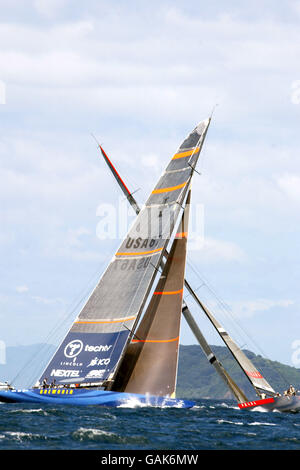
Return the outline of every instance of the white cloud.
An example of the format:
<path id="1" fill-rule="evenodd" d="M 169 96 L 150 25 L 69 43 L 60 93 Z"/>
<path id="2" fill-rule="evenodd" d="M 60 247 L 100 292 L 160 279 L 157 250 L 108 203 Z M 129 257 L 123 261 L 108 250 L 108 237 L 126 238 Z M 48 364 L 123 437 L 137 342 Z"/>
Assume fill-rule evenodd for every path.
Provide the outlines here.
<path id="1" fill-rule="evenodd" d="M 142 156 L 141 161 L 144 166 L 148 168 L 153 168 L 155 172 L 155 170 L 159 167 L 159 159 L 157 155 L 155 154 L 149 154 Z"/>
<path id="2" fill-rule="evenodd" d="M 299 105 L 300 103 L 300 80 L 296 80 L 292 82 L 291 87 L 291 102 L 296 105 Z"/>
<path id="3" fill-rule="evenodd" d="M 82 246 L 82 236 L 85 235 L 90 235 L 90 231 L 86 228 L 84 227 L 80 227 L 76 229 L 69 229 L 68 231 L 67 238 L 68 236 L 67 244 L 71 247 L 78 247 Z"/>
<path id="4" fill-rule="evenodd" d="M 300 18 L 300 2 L 296 0 L 297 1 L 292 2 L 291 4 L 292 8 L 296 11 L 297 14 Z"/>
<path id="5" fill-rule="evenodd" d="M 208 263 L 211 262 L 217 263 L 216 262 L 224 263 L 222 262 L 242 262 L 247 259 L 246 255 L 240 247 L 234 243 L 222 240 L 219 240 L 208 237 L 204 237 L 204 239 L 199 240 L 199 246 L 197 256 L 200 261 Z M 195 252 L 195 248 L 193 249 L 193 256 Z"/>
<path id="6" fill-rule="evenodd" d="M 289 94 L 290 81 L 286 83 L 280 79 L 284 74 L 295 73 L 295 61 L 299 54 L 299 30 L 296 24 L 286 24 L 277 20 L 255 20 L 247 21 L 233 14 L 220 14 L 209 20 L 200 16 L 194 16 L 179 8 L 161 7 L 155 15 L 161 35 L 156 36 L 148 23 L 141 29 L 136 15 L 130 10 L 124 23 L 122 15 L 113 15 L 111 10 L 105 19 L 84 20 L 39 26 L 35 25 L 5 24 L 0 25 L 0 44 L 10 44 L 9 48 L 0 50 L 1 63 L 0 76 L 9 83 L 21 87 L 23 96 L 28 86 L 32 87 L 31 96 L 38 100 L 38 93 L 42 93 L 45 100 L 50 103 L 55 95 L 64 96 L 64 101 L 89 104 L 100 110 L 99 105 L 105 106 L 105 111 L 126 107 L 127 116 L 139 110 L 153 114 L 157 113 L 178 119 L 187 112 L 192 112 L 196 117 L 195 108 L 209 111 L 217 101 L 226 109 L 226 120 L 229 112 L 245 115 L 261 106 L 261 100 L 252 98 L 260 96 L 272 107 L 282 105 L 282 99 Z M 266 73 L 274 75 L 275 70 L 277 81 L 266 81 Z M 41 6 L 46 5 L 46 9 L 53 3 L 40 0 Z M 218 110 L 219 119 L 224 119 L 224 112 Z M 115 26 L 113 36 L 111 30 L 112 20 Z"/>
<path id="7" fill-rule="evenodd" d="M 68 4 L 68 0 L 34 0 L 33 4 L 37 11 L 42 15 L 51 18 L 55 17 L 58 12 L 64 7 Z"/>
<path id="8" fill-rule="evenodd" d="M 16 291 L 19 293 L 25 293 L 29 291 L 29 288 L 25 285 L 21 286 L 17 286 L 16 288 Z"/>
<path id="9" fill-rule="evenodd" d="M 277 182 L 279 187 L 285 194 L 290 199 L 296 202 L 300 202 L 300 176 L 292 174 L 285 174 L 277 179 Z"/>
<path id="10" fill-rule="evenodd" d="M 82 227 L 75 229 L 68 229 L 64 231 L 57 229 L 51 233 L 51 235 L 46 239 L 42 249 L 43 255 L 52 258 L 60 257 L 67 258 L 79 261 L 103 261 L 107 254 L 102 250 L 97 251 L 97 245 L 96 234 L 92 235 L 90 231 Z M 96 225 L 95 227 L 95 233 L 96 231 Z"/>
<path id="11" fill-rule="evenodd" d="M 235 302 L 231 302 L 230 304 L 232 308 L 233 315 L 237 317 L 252 317 L 252 316 L 264 313 L 276 308 L 281 308 L 286 309 L 296 303 L 292 300 L 286 299 L 282 300 L 262 299 L 258 299 L 256 300 L 241 301 Z"/>
<path id="12" fill-rule="evenodd" d="M 47 305 L 56 304 L 54 303 L 64 304 L 64 302 L 62 299 L 58 298 L 51 299 L 39 296 L 31 296 L 31 299 L 38 303 L 41 303 Z"/>

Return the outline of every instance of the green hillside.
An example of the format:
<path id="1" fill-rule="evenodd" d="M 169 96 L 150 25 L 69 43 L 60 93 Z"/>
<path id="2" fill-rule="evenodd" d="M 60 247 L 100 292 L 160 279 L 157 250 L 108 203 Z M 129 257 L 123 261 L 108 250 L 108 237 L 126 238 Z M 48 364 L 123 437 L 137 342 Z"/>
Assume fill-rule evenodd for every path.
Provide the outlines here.
<path id="1" fill-rule="evenodd" d="M 216 373 L 214 368 L 207 360 L 199 346 L 195 345 L 180 346 L 178 377 L 177 396 L 189 398 L 213 398 L 217 399 L 226 398 L 233 398 L 222 380 Z M 261 373 L 275 390 L 281 392 L 286 389 L 292 383 L 296 389 L 300 389 L 300 369 L 288 366 L 275 361 L 268 360 L 250 351 L 244 350 L 244 352 L 252 361 Z M 213 351 L 234 380 L 244 392 L 249 399 L 254 399 L 256 396 L 251 385 L 225 346 L 211 346 Z"/>

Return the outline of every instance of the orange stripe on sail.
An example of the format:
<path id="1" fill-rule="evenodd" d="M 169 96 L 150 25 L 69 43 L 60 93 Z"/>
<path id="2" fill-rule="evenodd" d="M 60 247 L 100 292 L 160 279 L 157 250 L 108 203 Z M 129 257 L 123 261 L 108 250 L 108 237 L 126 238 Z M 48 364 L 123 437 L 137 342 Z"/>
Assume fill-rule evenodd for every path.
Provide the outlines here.
<path id="1" fill-rule="evenodd" d="M 194 149 L 187 151 L 179 153 L 177 153 L 173 156 L 172 160 L 178 159 L 190 156 L 199 151 L 200 149 L 199 147 L 195 147 Z"/>
<path id="2" fill-rule="evenodd" d="M 188 232 L 179 232 L 177 233 L 175 238 L 187 238 L 188 234 Z"/>
<path id="3" fill-rule="evenodd" d="M 157 292 L 159 291 L 154 292 L 154 295 L 172 295 L 181 294 L 183 293 L 183 289 L 179 289 L 181 290 L 173 291 L 167 291 Z"/>
<path id="4" fill-rule="evenodd" d="M 131 317 L 129 317 L 112 320 L 90 320 L 92 321 L 86 320 L 79 320 L 74 322 L 74 323 L 79 324 L 104 324 L 117 323 L 133 320 L 137 317 L 133 316 Z"/>
<path id="5" fill-rule="evenodd" d="M 173 191 L 184 187 L 187 183 L 187 181 L 179 185 L 171 187 L 164 188 L 158 189 L 154 189 L 156 190 L 152 191 L 152 194 L 157 194 L 167 192 Z"/>
<path id="6" fill-rule="evenodd" d="M 136 256 L 149 254 L 158 252 L 162 250 L 164 248 L 158 248 L 150 251 L 140 252 L 120 252 L 116 253 L 116 256 Z"/>
<path id="7" fill-rule="evenodd" d="M 179 340 L 179 335 L 178 337 L 167 340 L 145 340 L 137 339 L 133 339 L 132 342 L 136 342 L 151 343 L 165 343 L 174 342 Z"/>

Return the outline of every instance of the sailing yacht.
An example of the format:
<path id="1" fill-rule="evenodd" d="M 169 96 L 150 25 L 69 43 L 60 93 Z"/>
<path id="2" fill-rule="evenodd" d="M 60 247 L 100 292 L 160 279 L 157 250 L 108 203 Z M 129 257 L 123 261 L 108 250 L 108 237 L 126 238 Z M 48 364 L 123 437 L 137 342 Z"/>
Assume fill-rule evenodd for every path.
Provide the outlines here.
<path id="1" fill-rule="evenodd" d="M 30 390 L 0 391 L 0 400 L 7 402 L 37 402 L 41 403 L 90 404 L 117 406 L 131 399 L 137 399 L 142 403 L 181 407 L 192 407 L 193 401 L 175 399 L 180 329 L 186 260 L 188 212 L 193 175 L 210 122 L 208 119 L 198 124 L 182 143 L 170 160 L 166 169 L 155 186 L 95 288 L 35 385 Z M 124 183 L 118 175 L 119 183 Z"/>
<path id="2" fill-rule="evenodd" d="M 259 399 L 250 401 L 234 381 L 213 352 L 202 333 L 185 300 L 183 298 L 182 307 L 182 314 L 208 360 L 225 383 L 229 390 L 236 400 L 240 409 L 264 409 L 264 411 L 289 411 L 296 412 L 300 410 L 300 397 L 295 394 L 290 394 L 285 392 L 284 396 L 274 390 L 268 382 L 258 370 L 250 359 L 249 359 L 215 317 L 203 303 L 185 277 L 184 282 L 184 286 L 186 290 L 191 296 L 211 323 L 238 365 L 250 383 Z M 138 215 L 140 211 L 139 205 L 127 187 L 101 145 L 98 143 L 99 148 L 105 161 L 115 178 L 126 198 Z"/>
<path id="3" fill-rule="evenodd" d="M 185 277 L 189 211 L 191 200 L 191 183 L 211 119 L 199 123 L 180 145 L 142 208 L 138 204 L 102 147 L 98 144 L 104 159 L 137 216 L 133 224 L 86 303 L 35 385 L 29 390 L 0 390 L 0 401 L 84 405 L 118 406 L 133 400 L 150 405 L 189 408 L 193 406 L 193 402 L 176 398 L 176 387 L 181 317 L 184 317 L 207 358 L 235 398 L 240 409 L 255 409 L 260 407 L 268 411 L 300 411 L 300 396 L 280 396 L 257 369 L 201 300 Z M 235 382 L 215 355 L 205 339 L 184 298 L 184 288 L 192 296 L 205 316 L 210 321 L 257 394 L 257 400 L 249 401 L 243 391 Z"/>

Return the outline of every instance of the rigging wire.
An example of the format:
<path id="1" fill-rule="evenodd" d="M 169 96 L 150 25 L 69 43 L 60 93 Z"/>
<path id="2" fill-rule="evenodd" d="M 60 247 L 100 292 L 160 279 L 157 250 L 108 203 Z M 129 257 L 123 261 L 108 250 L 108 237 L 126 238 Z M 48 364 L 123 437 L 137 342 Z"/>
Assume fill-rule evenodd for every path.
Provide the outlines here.
<path id="1" fill-rule="evenodd" d="M 99 265 L 92 275 L 88 281 L 85 286 L 75 298 L 67 309 L 67 313 L 64 313 L 62 317 L 56 323 L 44 339 L 43 344 L 38 353 L 40 354 L 44 354 L 49 351 L 52 346 L 48 342 L 56 337 L 55 343 L 58 339 L 58 332 L 60 332 L 59 338 L 61 339 L 66 332 L 67 324 L 69 327 L 71 319 L 73 319 L 74 313 L 87 297 L 91 291 L 92 287 L 92 281 L 94 281 L 95 277 L 99 277 L 103 269 L 103 264 L 107 265 L 107 260 L 101 263 L 101 272 Z M 26 368 L 33 364 L 36 358 L 37 352 L 35 352 L 22 367 L 20 371 L 15 375 L 11 382 L 15 382 Z M 39 363 L 35 369 L 34 377 L 37 375 L 36 370 L 41 367 Z M 30 379 L 34 378 L 32 373 Z"/>
<path id="2" fill-rule="evenodd" d="M 192 264 L 189 258 L 188 257 L 187 263 L 190 268 L 201 281 L 201 285 L 194 291 L 196 291 L 204 287 L 209 291 L 216 300 L 221 308 L 223 314 L 225 313 L 227 316 L 229 312 L 230 314 L 230 307 L 221 299 L 210 285 L 205 277 L 199 273 L 195 267 Z M 234 321 L 235 320 L 232 315 L 231 321 L 232 319 L 233 321 L 233 328 L 237 331 L 237 336 L 240 336 L 241 332 L 237 330 L 237 326 L 241 328 L 237 321 Z M 215 309 L 215 305 L 208 299 L 205 300 L 209 304 L 210 308 Z"/>
<path id="3" fill-rule="evenodd" d="M 188 259 L 187 263 L 194 273 L 200 279 L 202 283 L 201 288 L 204 284 L 207 289 L 213 296 L 216 300 L 220 306 L 222 310 L 231 320 L 234 326 L 237 326 L 241 331 L 245 337 L 249 339 L 266 360 L 268 361 L 270 366 L 272 361 L 272 367 L 276 372 L 283 380 L 284 382 L 289 383 L 289 381 L 285 375 L 274 365 L 274 361 L 271 360 L 262 349 L 250 335 L 241 325 L 238 321 L 233 313 L 232 308 L 218 295 L 214 289 L 208 282 L 205 278 L 203 274 L 200 274 L 199 270 L 194 266 L 192 262 Z M 244 344 L 241 348 L 245 348 Z"/>

